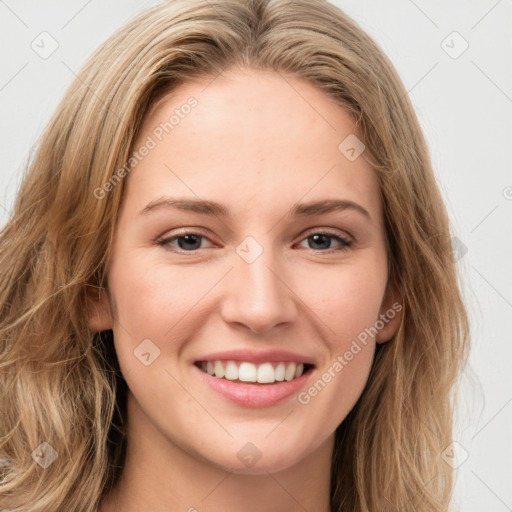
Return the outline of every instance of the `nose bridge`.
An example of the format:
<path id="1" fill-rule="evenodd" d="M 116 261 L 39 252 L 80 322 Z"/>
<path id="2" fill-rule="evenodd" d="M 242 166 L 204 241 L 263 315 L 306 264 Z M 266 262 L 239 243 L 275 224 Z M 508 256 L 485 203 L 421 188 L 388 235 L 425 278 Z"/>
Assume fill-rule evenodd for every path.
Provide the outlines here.
<path id="1" fill-rule="evenodd" d="M 292 321 L 296 312 L 293 299 L 293 294 L 286 284 L 287 279 L 277 253 L 269 247 L 265 247 L 252 237 L 247 237 L 237 248 L 234 257 L 234 272 L 230 273 L 230 281 L 228 292 L 223 309 L 225 321 L 244 324 L 255 332 L 266 332 L 276 325 Z"/>

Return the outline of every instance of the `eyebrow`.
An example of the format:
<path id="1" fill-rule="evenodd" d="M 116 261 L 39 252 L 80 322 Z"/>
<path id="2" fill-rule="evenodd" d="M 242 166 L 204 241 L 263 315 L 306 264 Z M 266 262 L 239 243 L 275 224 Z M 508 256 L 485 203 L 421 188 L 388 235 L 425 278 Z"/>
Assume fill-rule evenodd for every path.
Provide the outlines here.
<path id="1" fill-rule="evenodd" d="M 155 210 L 166 208 L 173 208 L 207 215 L 232 218 L 232 215 L 226 207 L 219 203 L 212 201 L 196 199 L 182 199 L 166 197 L 162 197 L 147 204 L 139 213 L 143 215 Z M 330 199 L 304 203 L 296 204 L 287 215 L 289 217 L 305 217 L 337 211 L 352 210 L 361 214 L 371 221 L 372 219 L 370 214 L 364 207 L 359 204 L 349 200 L 339 199 Z"/>

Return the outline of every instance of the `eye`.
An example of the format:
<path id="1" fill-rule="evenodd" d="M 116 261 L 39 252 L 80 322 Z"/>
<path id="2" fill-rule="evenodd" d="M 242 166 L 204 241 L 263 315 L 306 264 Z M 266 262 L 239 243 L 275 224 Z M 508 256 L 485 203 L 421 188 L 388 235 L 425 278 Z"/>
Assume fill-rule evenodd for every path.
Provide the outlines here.
<path id="1" fill-rule="evenodd" d="M 309 247 L 315 252 L 329 253 L 348 250 L 353 242 L 345 238 L 336 233 L 328 231 L 318 231 L 309 233 L 307 237 L 302 241 L 312 241 L 312 245 L 317 247 Z M 209 240 L 206 236 L 200 233 L 192 232 L 184 232 L 158 241 L 157 245 L 161 246 L 169 250 L 177 252 L 187 252 L 192 253 L 201 248 L 201 240 Z M 330 248 L 333 239 L 339 244 L 338 248 Z"/>
<path id="2" fill-rule="evenodd" d="M 312 245 L 317 247 L 311 247 L 315 252 L 319 252 L 330 253 L 340 251 L 346 251 L 352 245 L 352 241 L 345 238 L 336 233 L 328 231 L 317 231 L 315 232 L 310 232 L 307 237 L 302 240 L 305 241 L 312 241 Z M 331 242 L 333 239 L 339 243 L 339 247 L 334 249 L 330 248 Z"/>
<path id="3" fill-rule="evenodd" d="M 208 240 L 207 237 L 199 233 L 189 232 L 185 232 L 180 234 L 170 237 L 164 239 L 157 242 L 158 245 L 173 250 L 175 250 L 170 247 L 176 247 L 173 242 L 177 242 L 177 244 L 179 251 L 175 252 L 192 252 L 197 250 L 201 248 L 201 240 L 204 239 Z"/>

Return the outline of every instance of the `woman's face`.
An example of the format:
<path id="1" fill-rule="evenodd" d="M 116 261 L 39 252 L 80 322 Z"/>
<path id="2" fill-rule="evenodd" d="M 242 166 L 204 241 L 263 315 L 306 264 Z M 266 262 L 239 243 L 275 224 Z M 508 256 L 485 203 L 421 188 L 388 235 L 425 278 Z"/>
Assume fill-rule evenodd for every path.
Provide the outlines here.
<path id="1" fill-rule="evenodd" d="M 108 272 L 109 304 L 104 297 L 103 308 L 89 323 L 96 330 L 113 328 L 119 363 L 129 388 L 129 424 L 142 426 L 144 434 L 160 444 L 231 471 L 259 473 L 287 468 L 326 447 L 332 449 L 333 433 L 359 399 L 368 378 L 376 343 L 387 341 L 396 331 L 400 319 L 394 298 L 386 292 L 388 279 L 382 206 L 377 178 L 364 157 L 353 120 L 347 112 L 308 82 L 296 77 L 258 71 L 232 71 L 224 77 L 190 83 L 175 90 L 146 117 L 133 149 L 137 152 L 126 180 Z"/>

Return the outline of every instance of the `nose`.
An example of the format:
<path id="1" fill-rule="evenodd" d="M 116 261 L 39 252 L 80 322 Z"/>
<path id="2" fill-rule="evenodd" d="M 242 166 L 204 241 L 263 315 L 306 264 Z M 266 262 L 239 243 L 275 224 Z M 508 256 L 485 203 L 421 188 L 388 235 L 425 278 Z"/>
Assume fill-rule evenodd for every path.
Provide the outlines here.
<path id="1" fill-rule="evenodd" d="M 254 261 L 249 263 L 235 254 L 235 269 L 226 276 L 228 282 L 225 292 L 222 309 L 222 314 L 224 321 L 230 324 L 242 325 L 254 333 L 266 334 L 276 327 L 293 323 L 297 316 L 296 297 L 293 291 L 293 285 L 290 272 L 285 271 L 283 266 L 272 255 L 271 251 L 265 251 Z"/>

